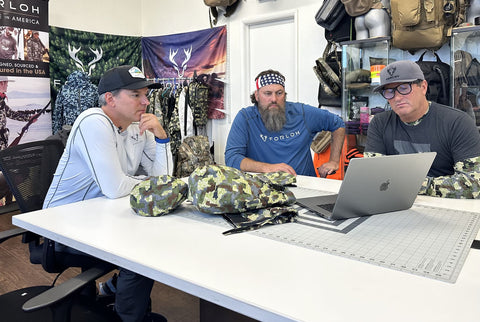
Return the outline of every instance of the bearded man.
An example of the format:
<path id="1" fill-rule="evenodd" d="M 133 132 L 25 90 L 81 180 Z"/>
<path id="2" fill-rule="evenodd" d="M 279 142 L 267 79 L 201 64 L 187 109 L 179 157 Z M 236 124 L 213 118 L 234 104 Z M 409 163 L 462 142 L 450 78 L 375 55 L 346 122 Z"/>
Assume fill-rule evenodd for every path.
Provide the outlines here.
<path id="1" fill-rule="evenodd" d="M 254 105 L 241 109 L 234 119 L 227 141 L 225 153 L 225 159 L 226 165 L 245 171 L 256 172 L 274 172 L 281 171 L 296 175 L 316 176 L 310 148 L 313 139 L 317 133 L 325 130 L 332 133 L 331 151 L 329 161 L 318 167 L 319 175 L 324 177 L 338 170 L 345 133 L 345 125 L 340 117 L 326 110 L 300 103 L 286 102 L 285 79 L 280 72 L 273 70 L 267 70 L 260 73 L 255 79 L 256 90 L 251 96 L 251 100 Z"/>

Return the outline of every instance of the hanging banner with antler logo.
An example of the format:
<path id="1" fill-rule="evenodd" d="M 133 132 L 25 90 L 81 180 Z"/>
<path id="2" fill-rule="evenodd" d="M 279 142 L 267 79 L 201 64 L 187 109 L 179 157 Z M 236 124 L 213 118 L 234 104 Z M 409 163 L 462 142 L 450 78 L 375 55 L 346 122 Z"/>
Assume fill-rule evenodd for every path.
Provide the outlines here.
<path id="1" fill-rule="evenodd" d="M 192 78 L 196 72 L 196 76 L 205 76 L 210 87 L 209 96 L 209 104 L 208 117 L 212 119 L 224 118 L 225 114 L 220 111 L 224 109 L 223 95 L 224 85 L 223 81 L 226 77 L 226 67 L 227 35 L 226 26 L 213 28 L 185 33 L 162 36 L 150 37 L 146 37 L 142 38 L 143 63 L 145 75 L 150 79 L 169 80 Z"/>
<path id="2" fill-rule="evenodd" d="M 55 109 L 55 100 L 59 91 L 65 83 L 69 75 L 75 72 L 81 71 L 85 73 L 93 84 L 97 85 L 101 77 L 106 70 L 121 65 L 133 65 L 141 68 L 141 37 L 122 36 L 81 31 L 50 26 L 50 74 L 52 98 L 52 103 Z M 58 124 L 57 114 L 54 109 L 53 118 L 54 124 Z"/>

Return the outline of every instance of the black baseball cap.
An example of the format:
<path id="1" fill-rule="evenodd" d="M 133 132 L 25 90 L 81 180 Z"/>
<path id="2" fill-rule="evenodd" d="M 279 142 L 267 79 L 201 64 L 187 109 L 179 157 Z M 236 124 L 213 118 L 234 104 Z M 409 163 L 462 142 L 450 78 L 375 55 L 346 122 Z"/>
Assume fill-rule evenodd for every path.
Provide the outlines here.
<path id="1" fill-rule="evenodd" d="M 109 92 L 120 89 L 140 89 L 145 87 L 152 88 L 159 88 L 161 84 L 147 80 L 142 71 L 137 67 L 129 65 L 123 65 L 121 66 L 115 67 L 105 72 L 99 82 L 98 89 L 99 96 L 100 95 L 106 92 Z"/>

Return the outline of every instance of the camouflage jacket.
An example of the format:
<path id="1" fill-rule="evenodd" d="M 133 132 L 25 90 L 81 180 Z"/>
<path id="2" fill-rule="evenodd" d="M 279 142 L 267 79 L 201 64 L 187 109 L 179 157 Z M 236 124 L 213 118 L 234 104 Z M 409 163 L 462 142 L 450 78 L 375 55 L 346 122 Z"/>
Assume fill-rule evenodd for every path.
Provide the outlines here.
<path id="1" fill-rule="evenodd" d="M 429 177 L 425 179 L 419 192 L 420 195 L 461 199 L 480 199 L 480 155 L 479 157 L 471 158 L 464 160 L 455 163 L 454 168 L 455 173 L 449 176 Z M 380 156 L 381 154 L 377 153 L 365 152 L 364 157 L 371 157 Z"/>
<path id="2" fill-rule="evenodd" d="M 78 70 L 71 73 L 67 78 L 65 85 L 63 85 L 56 99 L 52 117 L 52 132 L 55 133 L 61 129 L 63 125 L 72 125 L 79 114 L 87 109 L 98 105 L 98 91 L 97 86 L 92 83 L 88 75 L 82 71 Z"/>
<path id="3" fill-rule="evenodd" d="M 43 44 L 40 39 L 31 38 L 27 40 L 27 59 L 31 61 L 41 61 L 43 60 L 43 56 L 46 52 L 46 48 Z"/>

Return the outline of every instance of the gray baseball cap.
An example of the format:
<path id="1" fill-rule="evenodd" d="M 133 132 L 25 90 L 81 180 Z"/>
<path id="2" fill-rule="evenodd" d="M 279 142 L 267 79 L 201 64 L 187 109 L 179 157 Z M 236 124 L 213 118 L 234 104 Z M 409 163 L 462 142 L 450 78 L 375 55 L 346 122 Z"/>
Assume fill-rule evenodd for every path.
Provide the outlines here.
<path id="1" fill-rule="evenodd" d="M 380 85 L 373 89 L 376 92 L 382 90 L 385 85 L 393 83 L 412 82 L 418 80 L 424 80 L 425 78 L 423 73 L 419 65 L 413 61 L 407 60 L 402 60 L 391 63 L 381 70 L 380 75 Z"/>

